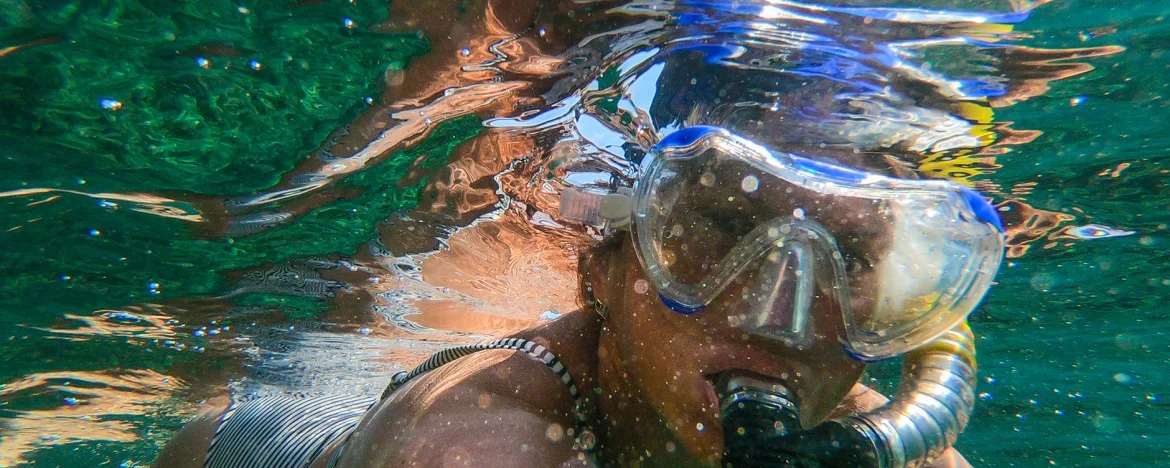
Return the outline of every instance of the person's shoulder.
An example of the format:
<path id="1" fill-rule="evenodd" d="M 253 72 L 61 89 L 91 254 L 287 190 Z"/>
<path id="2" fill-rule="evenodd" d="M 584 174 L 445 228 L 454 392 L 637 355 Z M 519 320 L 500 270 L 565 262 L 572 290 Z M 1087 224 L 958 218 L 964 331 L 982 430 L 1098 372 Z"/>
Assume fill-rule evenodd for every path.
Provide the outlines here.
<path id="1" fill-rule="evenodd" d="M 509 350 L 486 350 L 459 359 L 420 377 L 400 390 L 404 392 L 403 403 L 423 401 L 429 402 L 428 407 L 432 407 L 436 401 L 447 401 L 461 407 L 469 399 L 473 399 L 478 407 L 486 410 L 520 408 L 559 419 L 571 417 L 574 403 L 560 377 L 541 362 L 521 352 Z"/>
<path id="2" fill-rule="evenodd" d="M 515 351 L 491 350 L 479 352 L 452 362 L 412 380 L 373 408 L 370 414 L 358 427 L 343 454 L 341 467 L 387 466 L 414 463 L 426 466 L 444 466 L 448 462 L 468 463 L 472 466 L 516 466 L 523 463 L 539 466 L 559 466 L 565 464 L 590 465 L 591 459 L 573 448 L 572 402 L 560 380 L 541 363 Z"/>

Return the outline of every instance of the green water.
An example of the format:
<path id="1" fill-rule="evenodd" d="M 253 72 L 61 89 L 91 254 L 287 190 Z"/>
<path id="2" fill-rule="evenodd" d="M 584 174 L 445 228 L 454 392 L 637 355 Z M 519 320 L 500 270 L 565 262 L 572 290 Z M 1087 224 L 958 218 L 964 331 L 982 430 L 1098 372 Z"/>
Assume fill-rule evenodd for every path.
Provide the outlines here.
<path id="1" fill-rule="evenodd" d="M 1001 272 L 998 286 L 971 321 L 980 339 L 980 402 L 958 448 L 977 466 L 1170 466 L 1170 379 L 1164 371 L 1170 343 L 1164 331 L 1170 324 L 1169 186 L 1170 114 L 1164 110 L 1170 79 L 1170 28 L 1165 21 L 1170 2 L 1062 0 L 1040 7 L 1020 29 L 1034 33 L 1024 44 L 1053 48 L 1116 45 L 1127 48 L 1122 54 L 1091 60 L 1097 71 L 1053 84 L 1047 94 L 998 112 L 996 118 L 1044 135 L 998 160 L 1003 166 L 991 179 L 1005 187 L 1036 182 L 1026 201 L 1036 208 L 1075 215 L 1074 224 L 1095 223 L 1136 232 L 1132 236 L 1084 241 L 1039 241 Z M 37 187 L 92 193 L 146 192 L 181 199 L 252 194 L 274 186 L 281 176 L 369 106 L 365 98 L 380 94 L 387 73 L 428 52 L 428 39 L 412 33 L 390 34 L 345 27 L 344 19 L 369 25 L 386 19 L 386 4 L 375 0 L 327 1 L 295 7 L 286 1 L 0 1 L 0 49 L 48 37 L 48 43 L 0 57 L 0 193 Z M 226 272 L 311 255 L 348 254 L 376 235 L 375 226 L 391 212 L 417 204 L 419 184 L 399 188 L 396 183 L 420 154 L 440 159 L 479 130 L 477 119 L 461 119 L 441 125 L 424 142 L 340 182 L 357 195 L 315 209 L 288 226 L 232 240 L 203 235 L 188 222 L 129 210 L 127 204 L 63 192 L 0 198 L 0 382 L 10 388 L 24 376 L 129 368 L 169 372 L 193 368 L 209 373 L 234 365 L 231 360 L 209 362 L 199 354 L 115 336 L 68 340 L 43 330 L 104 309 L 223 293 Z M 135 415 L 110 414 L 135 440 L 56 441 L 48 432 L 23 460 L 38 466 L 131 466 L 149 462 L 183 418 L 182 392 Z M 0 394 L 0 418 L 17 419 L 26 411 L 56 407 L 70 392 L 46 387 L 43 391 Z M 322 304 L 301 298 L 254 293 L 238 301 L 289 318 L 319 314 Z M 235 46 L 230 55 L 196 47 L 221 43 Z M 121 102 L 119 110 L 102 108 L 104 98 Z"/>

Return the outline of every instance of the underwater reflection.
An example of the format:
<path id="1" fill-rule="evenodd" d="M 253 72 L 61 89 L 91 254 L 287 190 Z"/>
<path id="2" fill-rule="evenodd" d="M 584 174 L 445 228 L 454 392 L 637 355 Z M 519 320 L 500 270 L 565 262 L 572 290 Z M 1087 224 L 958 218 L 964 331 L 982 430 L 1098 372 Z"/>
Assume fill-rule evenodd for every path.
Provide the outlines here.
<path id="1" fill-rule="evenodd" d="M 0 385 L 0 401 L 5 407 L 4 431 L 0 436 L 0 466 L 13 466 L 27 462 L 23 454 L 43 447 L 89 441 L 131 442 L 141 437 L 138 428 L 131 420 L 163 413 L 185 413 L 193 410 L 194 405 L 172 398 L 187 383 L 180 379 L 149 369 L 142 370 L 53 372 L 34 374 Z M 64 401 L 64 404 L 45 404 L 45 400 Z"/>
<path id="2" fill-rule="evenodd" d="M 1017 29 L 1034 3 L 985 12 L 856 6 L 861 2 L 815 4 L 694 1 L 589 2 L 590 8 L 556 4 L 540 8 L 525 2 L 476 2 L 462 12 L 443 0 L 396 10 L 377 30 L 417 30 L 432 40 L 432 53 L 387 76 L 387 88 L 369 111 L 335 134 L 269 192 L 229 200 L 204 212 L 224 215 L 221 234 L 244 236 L 291 224 L 304 214 L 359 195 L 342 180 L 380 163 L 406 166 L 394 189 L 418 192 L 417 207 L 388 215 L 368 244 L 341 260 L 299 259 L 231 274 L 235 287 L 219 300 L 257 293 L 311 298 L 328 304 L 317 318 L 348 330 L 368 328 L 377 337 L 465 343 L 530 325 L 541 316 L 555 316 L 577 308 L 575 254 L 598 233 L 559 218 L 559 194 L 566 186 L 587 187 L 630 176 L 643 150 L 674 129 L 695 124 L 720 125 L 779 149 L 908 177 L 940 177 L 977 187 L 994 198 L 1008 226 L 1009 257 L 1023 255 L 1034 242 L 1094 238 L 1068 230 L 1076 215 L 1034 208 L 1026 203 L 1027 182 L 1005 191 L 987 177 L 1022 155 L 1015 150 L 1041 135 L 996 118 L 997 110 L 1045 93 L 1052 82 L 1092 71 L 1086 60 L 1119 52 L 1121 48 L 1042 49 L 1017 45 L 1031 34 Z M 438 127 L 468 115 L 484 120 L 483 129 L 439 154 L 428 151 L 403 161 L 404 150 L 424 142 Z"/>
<path id="3" fill-rule="evenodd" d="M 997 116 L 999 110 L 1047 93 L 1052 82 L 1090 73 L 1095 59 L 1122 51 L 1119 47 L 1048 49 L 1025 46 L 1027 13 L 1047 1 L 921 2 L 924 9 L 876 7 L 881 1 L 792 2 L 636 1 L 433 0 L 392 3 L 388 20 L 367 27 L 378 32 L 417 32 L 430 40 L 430 52 L 384 74 L 384 90 L 359 117 L 333 134 L 268 191 L 230 198 L 190 194 L 97 194 L 44 188 L 0 193 L 0 197 L 50 203 L 67 196 L 94 197 L 111 205 L 190 222 L 205 238 L 227 241 L 290 228 L 309 215 L 382 189 L 417 197 L 413 208 L 375 215 L 382 220 L 358 250 L 291 259 L 273 252 L 262 265 L 225 273 L 227 286 L 206 298 L 171 301 L 164 315 L 133 308 L 67 316 L 68 324 L 48 330 L 63 339 L 126 338 L 136 346 L 162 346 L 177 353 L 201 353 L 224 368 L 212 373 L 200 365 L 177 368 L 173 378 L 144 370 L 118 374 L 33 375 L 0 389 L 0 398 L 57 388 L 55 381 L 67 378 L 96 382 L 106 389 L 88 396 L 85 405 L 18 412 L 13 420 L 18 430 L 0 445 L 8 459 L 46 443 L 41 434 L 56 433 L 64 440 L 132 440 L 125 424 L 96 422 L 66 427 L 66 417 L 142 413 L 184 389 L 198 398 L 288 391 L 377 393 L 395 369 L 409 367 L 439 348 L 518 330 L 578 308 L 576 257 L 599 233 L 559 217 L 559 195 L 567 186 L 587 188 L 631 176 L 645 149 L 679 127 L 701 124 L 719 125 L 778 149 L 907 177 L 938 177 L 976 187 L 993 198 L 1008 228 L 1008 257 L 1023 256 L 1033 244 L 1052 249 L 1064 243 L 1128 235 L 1133 232 L 1092 223 L 1088 214 L 1029 206 L 1032 181 L 1004 188 L 994 181 L 996 171 L 1030 162 L 1024 149 L 1041 135 Z M 345 183 L 382 165 L 402 169 L 376 187 Z M 453 138 L 441 130 L 469 122 L 475 131 Z M 411 153 L 436 138 L 452 138 L 430 150 Z M 305 313 L 290 314 L 288 304 L 301 299 Z M 0 50 L 1 57 L 37 43 Z"/>

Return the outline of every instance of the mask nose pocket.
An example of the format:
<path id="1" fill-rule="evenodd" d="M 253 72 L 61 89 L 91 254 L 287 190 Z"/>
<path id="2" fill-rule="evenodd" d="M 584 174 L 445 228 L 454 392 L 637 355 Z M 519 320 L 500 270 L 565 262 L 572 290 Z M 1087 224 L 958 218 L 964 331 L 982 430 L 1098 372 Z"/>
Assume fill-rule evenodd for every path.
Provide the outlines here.
<path id="1" fill-rule="evenodd" d="M 810 247 L 800 242 L 781 242 L 756 262 L 757 266 L 753 281 L 747 285 L 742 299 L 728 319 L 731 325 L 746 332 L 778 340 L 789 346 L 800 348 L 811 346 L 813 341 L 813 318 L 811 311 L 815 288 L 815 260 Z"/>

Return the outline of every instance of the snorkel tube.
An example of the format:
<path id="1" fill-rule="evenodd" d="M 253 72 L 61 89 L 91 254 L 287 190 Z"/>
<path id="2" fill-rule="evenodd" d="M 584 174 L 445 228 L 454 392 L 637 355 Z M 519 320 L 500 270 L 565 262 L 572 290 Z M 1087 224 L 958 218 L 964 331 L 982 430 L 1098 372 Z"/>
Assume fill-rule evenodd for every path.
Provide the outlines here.
<path id="1" fill-rule="evenodd" d="M 797 428 L 796 407 L 784 392 L 731 383 L 722 400 L 725 438 L 728 449 L 723 461 L 726 466 L 801 466 L 895 468 L 927 466 L 953 445 L 965 427 L 973 409 L 977 370 L 973 335 L 965 321 L 938 338 L 905 355 L 901 383 L 894 398 L 886 404 L 872 411 L 825 422 L 811 429 L 802 431 Z"/>

